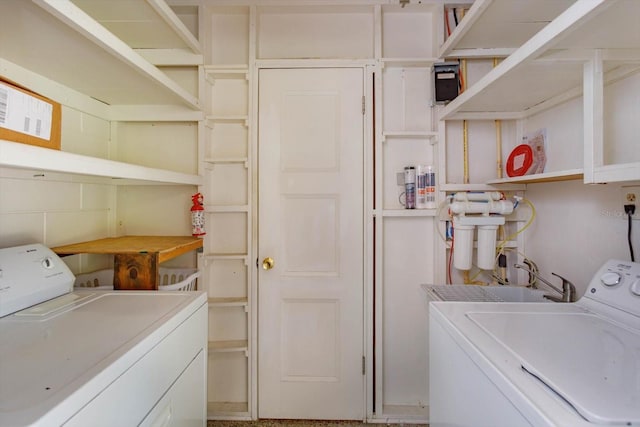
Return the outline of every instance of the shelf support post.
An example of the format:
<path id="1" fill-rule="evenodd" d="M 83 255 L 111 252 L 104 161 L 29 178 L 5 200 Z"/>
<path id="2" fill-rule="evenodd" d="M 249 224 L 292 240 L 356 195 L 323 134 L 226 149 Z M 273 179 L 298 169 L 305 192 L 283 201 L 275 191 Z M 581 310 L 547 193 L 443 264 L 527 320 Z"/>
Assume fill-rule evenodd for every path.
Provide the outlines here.
<path id="1" fill-rule="evenodd" d="M 602 51 L 596 48 L 591 59 L 585 63 L 583 71 L 583 81 L 584 89 L 583 105 L 584 115 L 583 121 L 584 131 L 584 183 L 595 183 L 595 169 L 603 165 L 604 139 L 604 126 L 603 122 L 604 118 L 603 108 L 604 98 L 604 77 L 603 68 Z"/>

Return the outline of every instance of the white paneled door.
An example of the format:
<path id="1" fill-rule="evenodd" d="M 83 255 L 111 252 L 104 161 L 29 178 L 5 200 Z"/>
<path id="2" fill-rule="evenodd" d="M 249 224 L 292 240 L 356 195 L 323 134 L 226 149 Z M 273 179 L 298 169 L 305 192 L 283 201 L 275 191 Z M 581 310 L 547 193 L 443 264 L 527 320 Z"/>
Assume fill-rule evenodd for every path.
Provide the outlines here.
<path id="1" fill-rule="evenodd" d="M 363 95 L 363 70 L 357 68 L 327 69 L 264 69 L 259 71 L 259 184 L 258 365 L 258 413 L 261 418 L 363 419 L 365 410 L 363 363 L 364 345 L 363 322 L 363 141 L 364 137 L 362 103 Z"/>

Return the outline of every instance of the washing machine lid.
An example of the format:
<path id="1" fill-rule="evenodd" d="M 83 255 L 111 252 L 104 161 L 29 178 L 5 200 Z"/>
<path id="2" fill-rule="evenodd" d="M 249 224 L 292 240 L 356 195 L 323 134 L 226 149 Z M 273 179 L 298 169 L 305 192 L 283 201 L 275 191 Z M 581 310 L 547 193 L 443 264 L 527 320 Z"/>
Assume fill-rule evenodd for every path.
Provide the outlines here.
<path id="1" fill-rule="evenodd" d="M 592 423 L 611 424 L 640 423 L 640 330 L 623 326 L 591 313 L 481 312 L 466 313 L 470 319 L 521 360 L 522 368 L 538 379 L 570 404 L 583 417 Z"/>
<path id="2" fill-rule="evenodd" d="M 205 303 L 207 296 L 200 292 L 152 292 L 148 291 L 100 292 L 81 291 L 71 293 L 0 319 L 0 418 L 10 425 L 31 425 L 55 410 L 73 414 L 120 375 L 169 333 L 199 306 Z"/>

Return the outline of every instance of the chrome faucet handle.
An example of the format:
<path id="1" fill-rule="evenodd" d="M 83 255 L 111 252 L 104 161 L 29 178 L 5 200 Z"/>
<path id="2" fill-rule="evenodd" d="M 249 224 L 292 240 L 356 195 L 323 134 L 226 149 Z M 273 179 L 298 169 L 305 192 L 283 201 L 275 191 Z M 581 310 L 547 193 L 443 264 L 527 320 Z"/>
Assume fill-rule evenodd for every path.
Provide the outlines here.
<path id="1" fill-rule="evenodd" d="M 558 274 L 552 272 L 551 274 L 561 279 L 562 281 L 562 290 L 563 300 L 566 302 L 576 302 L 576 289 L 573 283 L 567 279 Z"/>

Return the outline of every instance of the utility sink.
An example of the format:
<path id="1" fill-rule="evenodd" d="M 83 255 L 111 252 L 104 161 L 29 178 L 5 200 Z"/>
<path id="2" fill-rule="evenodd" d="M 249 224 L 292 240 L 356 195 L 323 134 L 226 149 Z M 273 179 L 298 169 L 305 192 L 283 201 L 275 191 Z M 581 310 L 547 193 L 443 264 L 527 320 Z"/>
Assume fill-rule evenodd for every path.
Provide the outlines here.
<path id="1" fill-rule="evenodd" d="M 489 286 L 484 289 L 490 293 L 495 295 L 506 302 L 552 302 L 543 296 L 548 292 L 542 290 L 516 286 Z"/>
<path id="2" fill-rule="evenodd" d="M 423 289 L 430 295 L 431 300 L 454 301 L 481 302 L 552 302 L 543 296 L 548 293 L 542 290 L 516 286 L 490 286 L 468 285 L 422 285 Z"/>

